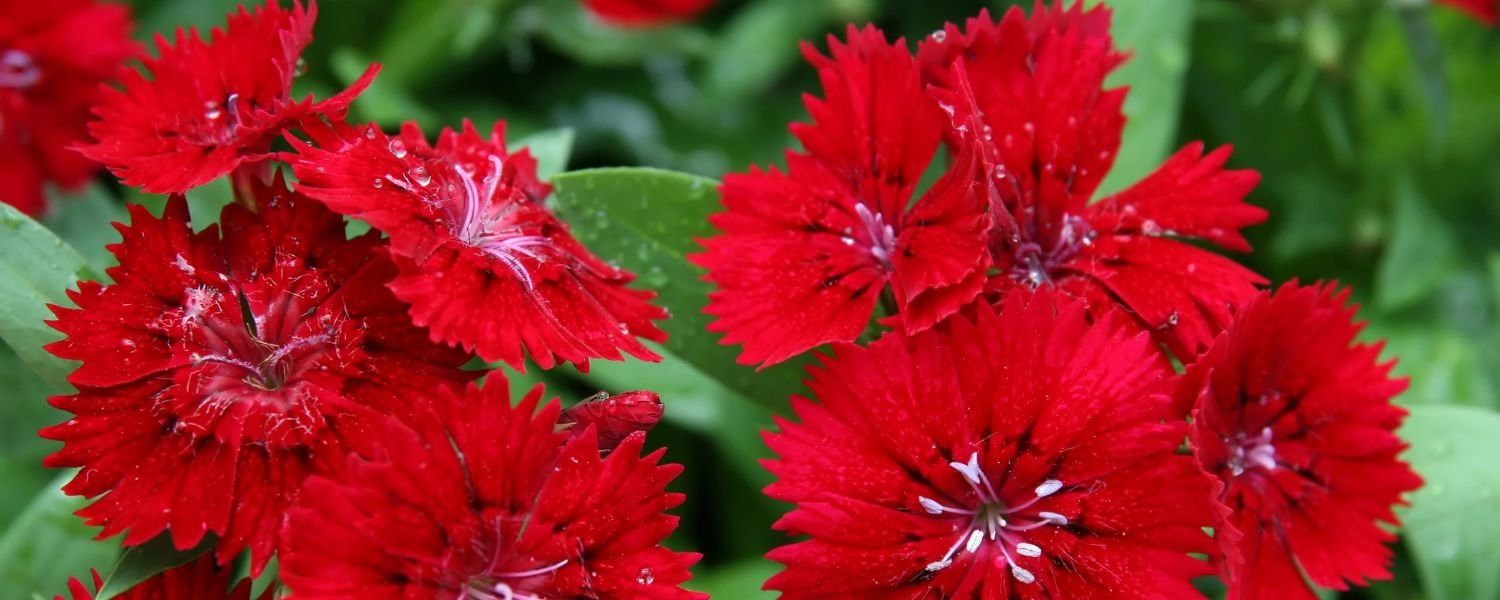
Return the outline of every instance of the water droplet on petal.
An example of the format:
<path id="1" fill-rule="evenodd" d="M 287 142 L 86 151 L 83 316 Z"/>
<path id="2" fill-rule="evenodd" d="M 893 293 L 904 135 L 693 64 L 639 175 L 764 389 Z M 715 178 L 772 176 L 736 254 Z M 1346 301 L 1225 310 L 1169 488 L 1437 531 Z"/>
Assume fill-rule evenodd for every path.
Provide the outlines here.
<path id="1" fill-rule="evenodd" d="M 381 178 L 375 178 L 373 181 L 373 187 L 376 189 L 381 189 L 384 185 L 384 180 Z"/>
<path id="2" fill-rule="evenodd" d="M 408 174 L 412 180 L 419 185 L 425 187 L 431 183 L 431 176 L 427 169 L 423 166 L 419 165 L 410 170 Z"/>
<path id="3" fill-rule="evenodd" d="M 404 143 L 398 138 L 391 140 L 388 147 L 391 154 L 397 158 L 404 158 L 407 154 L 407 149 Z"/>
<path id="4" fill-rule="evenodd" d="M 222 117 L 223 113 L 219 103 L 215 101 L 209 101 L 204 104 L 205 110 L 204 116 L 210 120 L 216 120 Z"/>
<path id="5" fill-rule="evenodd" d="M 934 31 L 930 34 L 930 39 L 935 42 L 942 43 L 946 41 L 946 31 L 941 29 Z"/>
<path id="6" fill-rule="evenodd" d="M 642 568 L 639 572 L 636 581 L 642 585 L 649 585 L 654 583 L 654 576 L 650 568 Z"/>
<path id="7" fill-rule="evenodd" d="M 376 136 L 376 132 L 374 126 L 366 126 L 364 133 L 365 138 L 373 140 Z"/>

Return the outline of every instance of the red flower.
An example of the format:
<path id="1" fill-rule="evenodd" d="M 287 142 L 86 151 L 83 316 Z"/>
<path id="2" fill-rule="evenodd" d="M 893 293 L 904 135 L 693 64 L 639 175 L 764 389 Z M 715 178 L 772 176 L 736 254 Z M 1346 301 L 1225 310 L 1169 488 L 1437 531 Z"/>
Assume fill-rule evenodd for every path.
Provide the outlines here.
<path id="1" fill-rule="evenodd" d="M 674 552 L 658 545 L 676 526 L 677 519 L 663 512 L 681 503 L 683 495 L 665 492 L 665 485 L 682 470 L 678 465 L 658 465 L 663 450 L 641 457 L 644 434 L 634 433 L 604 459 L 593 434 L 571 437 L 557 430 L 560 407 L 554 400 L 536 411 L 543 393 L 539 386 L 513 407 L 504 377 L 495 370 L 482 390 L 471 386 L 467 394 L 429 394 L 436 418 L 414 420 L 418 432 L 392 420 L 382 434 L 387 450 L 384 460 L 352 462 L 343 478 L 312 477 L 286 525 L 291 544 L 281 563 L 281 575 L 298 600 L 339 599 L 536 600 L 543 598 L 639 599 L 707 598 L 679 588 L 699 555 Z"/>
<path id="2" fill-rule="evenodd" d="M 242 7 L 229 17 L 226 29 L 215 28 L 206 42 L 195 29 L 177 31 L 175 43 L 157 35 L 158 58 L 143 61 L 148 75 L 132 71 L 124 77 L 123 89 L 106 88 L 89 131 L 98 142 L 79 148 L 86 156 L 103 163 L 125 183 L 151 193 L 179 193 L 225 175 L 241 165 L 265 159 L 272 143 L 288 126 L 304 116 L 317 113 L 341 118 L 348 106 L 374 77 L 374 67 L 349 89 L 317 104 L 310 95 L 299 101 L 291 99 L 291 86 L 301 66 L 301 51 L 311 41 L 317 6 L 305 11 L 299 0 L 290 11 L 280 8 L 275 0 L 269 0 L 251 14 Z"/>
<path id="3" fill-rule="evenodd" d="M 864 331 L 885 285 L 891 284 L 900 324 L 912 332 L 924 330 L 979 295 L 990 260 L 985 250 L 986 224 L 973 158 L 962 154 L 947 174 L 912 204 L 914 191 L 940 143 L 947 122 L 935 102 L 924 93 L 916 63 L 901 39 L 889 44 L 879 30 L 849 28 L 847 44 L 830 37 L 830 59 L 804 44 L 803 52 L 819 72 L 826 98 L 805 101 L 814 123 L 791 126 L 807 153 L 787 152 L 787 171 L 753 169 L 747 174 L 726 174 L 720 191 L 726 211 L 710 217 L 723 234 L 701 241 L 706 251 L 690 258 L 708 270 L 706 279 L 718 284 L 704 312 L 717 317 L 708 330 L 727 333 L 721 343 L 743 345 L 739 363 L 771 365 L 828 342 L 852 341 Z"/>
<path id="4" fill-rule="evenodd" d="M 1315 598 L 1298 569 L 1320 587 L 1345 590 L 1347 581 L 1362 586 L 1367 578 L 1388 579 L 1392 551 L 1385 545 L 1396 537 L 1380 524 L 1398 524 L 1391 506 L 1401 502 L 1401 495 L 1420 486 L 1422 480 L 1397 456 L 1406 446 L 1393 432 L 1407 413 L 1390 401 L 1407 383 L 1388 377 L 1393 363 L 1378 363 L 1381 346 L 1354 343 L 1362 325 L 1353 321 L 1355 307 L 1347 305 L 1348 291 L 1337 292 L 1333 285 L 1300 287 L 1292 283 L 1256 298 L 1187 373 L 1178 396 L 1181 406 L 1196 405 L 1191 437 L 1200 466 L 1224 485 L 1219 496 L 1228 512 L 1216 529 L 1226 557 L 1231 600 Z"/>
<path id="5" fill-rule="evenodd" d="M 232 589 L 229 587 L 235 568 L 220 568 L 209 553 L 200 558 L 183 566 L 171 568 L 156 575 L 120 594 L 112 597 L 118 600 L 249 600 L 251 593 L 251 580 L 242 578 Z M 69 581 L 68 585 L 73 600 L 91 600 L 104 583 L 96 570 L 93 575 L 95 593 L 91 593 L 85 585 L 75 578 Z M 275 596 L 275 586 L 270 586 L 256 600 L 272 600 Z M 54 600 L 65 600 L 59 594 Z"/>
<path id="6" fill-rule="evenodd" d="M 802 423 L 778 421 L 783 433 L 765 436 L 777 458 L 765 464 L 779 479 L 765 490 L 772 498 L 798 504 L 775 528 L 811 539 L 773 550 L 768 556 L 788 567 L 766 584 L 788 598 L 1181 598 L 1198 596 L 1188 580 L 1213 570 L 1187 553 L 1210 553 L 1213 543 L 1200 529 L 1212 522 L 1207 484 L 1188 457 L 1175 454 L 1187 424 L 1168 418 L 1173 369 L 1145 335 L 1126 336 L 1109 320 L 1089 326 L 1082 303 L 1045 291 L 1007 295 L 998 316 L 987 306 L 912 338 L 889 333 L 866 349 L 842 344 L 809 383 L 819 402 L 793 397 L 793 407 Z"/>
<path id="7" fill-rule="evenodd" d="M 613 25 L 624 27 L 637 27 L 652 26 L 674 21 L 690 20 L 713 4 L 713 0 L 582 0 L 588 10 L 601 19 Z"/>
<path id="8" fill-rule="evenodd" d="M 412 391 L 456 385 L 470 378 L 457 369 L 467 356 L 433 344 L 405 318 L 405 307 L 384 288 L 396 268 L 380 254 L 378 233 L 346 241 L 343 220 L 311 200 L 287 192 L 280 181 L 255 190 L 261 210 L 257 215 L 236 204 L 224 209 L 221 228 L 235 233 L 221 239 L 218 226 L 193 234 L 184 199 L 173 198 L 159 220 L 140 207 L 131 207 L 132 226 L 119 226 L 124 242 L 111 247 L 120 264 L 108 272 L 114 283 L 81 282 L 70 297 L 79 309 L 55 307 L 54 327 L 67 337 L 47 348 L 61 358 L 83 361 L 69 379 L 79 392 L 52 398 L 53 405 L 77 416 L 40 433 L 65 445 L 44 461 L 49 468 L 81 467 L 64 491 L 97 499 L 79 512 L 106 537 L 125 531 L 125 546 L 141 544 L 168 529 L 177 549 L 193 548 L 210 532 L 218 536 L 217 553 L 222 564 L 248 546 L 257 571 L 277 548 L 282 514 L 309 471 L 342 466 L 345 454 L 373 441 L 357 429 L 366 413 L 399 411 Z"/>
<path id="9" fill-rule="evenodd" d="M 132 26 L 128 6 L 95 3 L 91 0 L 57 0 L 45 2 L 0 2 L 0 200 L 31 214 L 41 213 L 46 207 L 43 184 L 50 181 L 68 189 L 81 186 L 93 176 L 99 166 L 68 148 L 87 139 L 85 127 L 91 105 L 97 100 L 101 83 L 112 78 L 123 62 L 140 51 L 130 37 Z"/>
<path id="10" fill-rule="evenodd" d="M 1437 0 L 1437 2 L 1451 6 L 1468 14 L 1487 25 L 1494 26 L 1500 21 L 1500 1 L 1494 0 Z"/>
<path id="11" fill-rule="evenodd" d="M 486 361 L 502 360 L 523 370 L 523 351 L 545 370 L 564 360 L 586 367 L 589 358 L 622 359 L 621 351 L 646 360 L 660 360 L 634 336 L 661 342 L 667 336 L 651 322 L 666 317 L 666 312 L 648 303 L 653 293 L 626 288 L 634 275 L 603 262 L 583 247 L 542 203 L 551 186 L 537 180 L 535 159 L 525 150 L 510 155 L 504 144 L 504 122 L 497 122 L 486 140 L 466 121 L 461 134 L 445 128 L 434 147 L 413 122 L 392 138 L 369 126 L 361 132 L 342 124 L 311 123 L 305 128 L 317 147 L 293 140 L 298 152 L 290 157 L 302 191 L 340 213 L 364 220 L 387 234 L 402 274 L 390 285 L 398 297 L 409 304 L 416 324 L 430 328 L 433 339 L 475 350 Z"/>
<path id="12" fill-rule="evenodd" d="M 1110 13 L 1104 5 L 1085 12 L 1079 1 L 1070 9 L 1037 7 L 1030 21 L 1015 7 L 998 24 L 984 11 L 962 29 L 950 23 L 921 44 L 919 52 L 925 75 L 938 85 L 942 108 L 968 127 L 980 131 L 993 230 L 989 242 L 996 274 L 988 286 L 995 293 L 1050 284 L 1091 302 L 1092 313 L 1118 304 L 1182 358 L 1190 362 L 1231 320 L 1234 308 L 1248 302 L 1264 279 L 1227 258 L 1178 240 L 1197 238 L 1237 252 L 1251 249 L 1239 230 L 1263 220 L 1267 212 L 1242 201 L 1259 179 L 1254 171 L 1225 171 L 1228 147 L 1203 155 L 1201 144 L 1191 144 L 1174 155 L 1155 172 L 1123 192 L 1089 203 L 1117 155 L 1123 123 L 1124 89 L 1103 90 L 1104 79 L 1125 57 L 1114 49 L 1109 34 Z"/>
<path id="13" fill-rule="evenodd" d="M 559 424 L 567 426 L 567 431 L 572 435 L 597 435 L 601 451 L 610 452 L 633 433 L 649 431 L 659 422 L 664 412 L 664 407 L 658 394 L 648 391 L 634 391 L 611 395 L 602 391 L 565 410 L 559 418 Z"/>

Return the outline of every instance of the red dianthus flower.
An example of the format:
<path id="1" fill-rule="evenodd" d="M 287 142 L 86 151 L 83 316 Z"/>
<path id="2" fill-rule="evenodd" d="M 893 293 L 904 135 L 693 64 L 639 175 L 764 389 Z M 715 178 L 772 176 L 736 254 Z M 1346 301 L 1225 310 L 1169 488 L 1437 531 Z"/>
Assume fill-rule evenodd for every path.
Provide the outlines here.
<path id="1" fill-rule="evenodd" d="M 1248 302 L 1264 279 L 1229 259 L 1178 240 L 1197 238 L 1237 252 L 1251 249 L 1239 231 L 1264 219 L 1267 212 L 1242 201 L 1260 178 L 1254 171 L 1225 171 L 1228 147 L 1203 155 L 1201 144 L 1191 144 L 1172 156 L 1158 170 L 1126 190 L 1090 204 L 1091 198 L 1116 158 L 1123 126 L 1124 89 L 1103 90 L 1105 76 L 1124 60 L 1109 37 L 1110 11 L 1103 5 L 1084 12 L 1081 1 L 1068 8 L 1048 8 L 1038 3 L 1029 21 L 1019 8 L 1013 8 L 997 23 L 984 11 L 962 29 L 951 23 L 921 43 L 918 54 L 926 77 L 935 83 L 942 108 L 970 129 L 978 129 L 992 228 L 989 244 L 995 271 L 988 288 L 999 296 L 1017 287 L 1051 285 L 1089 301 L 1092 313 L 1120 305 L 1143 327 L 1152 330 L 1181 360 L 1191 361 L 1232 318 L 1234 308 Z M 949 140 L 958 147 L 966 140 Z"/>
<path id="2" fill-rule="evenodd" d="M 88 139 L 85 127 L 90 107 L 99 96 L 101 83 L 114 77 L 123 62 L 140 51 L 129 35 L 132 28 L 129 9 L 121 5 L 96 3 L 91 0 L 54 0 L 46 2 L 0 0 L 0 200 L 34 216 L 45 209 L 44 182 L 52 182 L 69 189 L 85 184 L 99 167 L 69 148 Z"/>
<path id="3" fill-rule="evenodd" d="M 94 110 L 98 118 L 87 126 L 97 142 L 80 148 L 85 155 L 104 164 L 126 184 L 154 194 L 180 193 L 267 157 L 271 143 L 300 118 L 315 113 L 341 118 L 348 106 L 374 77 L 374 67 L 350 88 L 322 102 L 314 102 L 311 95 L 299 101 L 291 98 L 292 82 L 300 69 L 302 49 L 311 41 L 317 5 L 305 10 L 299 0 L 289 11 L 280 7 L 276 0 L 271 0 L 251 13 L 242 8 L 229 16 L 226 28 L 212 30 L 209 42 L 202 39 L 196 29 L 178 30 L 174 43 L 157 34 L 158 58 L 144 60 L 145 74 L 134 70 L 125 76 L 122 89 L 105 88 L 102 101 Z"/>
<path id="4" fill-rule="evenodd" d="M 851 341 L 864 331 L 886 284 L 891 284 L 900 324 L 913 333 L 928 328 L 975 298 L 982 290 L 989 261 L 985 248 L 987 222 L 972 155 L 961 153 L 948 173 L 913 203 L 915 189 L 939 147 L 948 121 L 924 90 L 917 65 L 902 39 L 890 44 L 877 28 L 848 28 L 846 44 L 830 37 L 830 58 L 805 44 L 802 51 L 819 72 L 826 98 L 805 100 L 814 123 L 791 126 L 807 152 L 787 152 L 787 171 L 753 169 L 747 174 L 726 174 L 720 190 L 725 211 L 709 217 L 723 234 L 701 241 L 706 251 L 690 258 L 708 271 L 705 279 L 718 285 L 705 312 L 718 318 L 707 329 L 727 333 L 721 343 L 743 345 L 739 363 L 772 365 L 827 342 Z"/>
<path id="5" fill-rule="evenodd" d="M 1315 599 L 1302 574 L 1322 588 L 1347 589 L 1346 581 L 1362 585 L 1369 578 L 1388 578 L 1392 551 L 1385 545 L 1396 537 L 1380 524 L 1398 524 L 1392 506 L 1401 502 L 1401 495 L 1420 486 L 1422 480 L 1397 456 L 1406 446 L 1394 433 L 1406 413 L 1390 401 L 1406 387 L 1406 381 L 1389 378 L 1392 363 L 1379 363 L 1381 344 L 1356 344 L 1355 338 L 1362 326 L 1353 321 L 1355 308 L 1346 304 L 1349 295 L 1329 285 L 1302 287 L 1289 282 L 1272 295 L 1263 293 L 1242 310 L 1235 322 L 1189 370 L 1177 397 L 1181 406 L 1196 405 L 1190 437 L 1201 468 L 1223 484 L 1219 498 L 1228 513 L 1215 528 L 1226 557 L 1230 599 Z"/>
<path id="6" fill-rule="evenodd" d="M 412 428 L 391 420 L 381 434 L 386 450 L 384 459 L 352 462 L 342 478 L 312 477 L 286 525 L 291 545 L 281 561 L 281 576 L 299 600 L 338 599 L 537 600 L 541 598 L 640 599 L 707 598 L 680 588 L 698 555 L 674 552 L 658 545 L 675 528 L 677 519 L 663 512 L 681 503 L 683 495 L 665 492 L 665 485 L 682 470 L 678 465 L 658 465 L 663 450 L 641 457 L 644 434 L 633 434 L 604 459 L 593 433 L 573 437 L 558 430 L 560 408 L 555 400 L 537 410 L 543 392 L 539 386 L 513 407 L 504 377 L 494 371 L 483 389 L 471 387 L 466 395 L 443 392 L 429 395 L 436 419 L 414 419 Z"/>
<path id="7" fill-rule="evenodd" d="M 1187 553 L 1210 553 L 1214 544 L 1201 529 L 1212 522 L 1207 484 L 1188 457 L 1176 454 L 1187 423 L 1170 419 L 1172 367 L 1144 334 L 1127 337 L 1111 318 L 1089 326 L 1081 302 L 1045 290 L 1008 294 L 997 317 L 987 305 L 911 338 L 891 333 L 866 348 L 841 344 L 808 383 L 819 401 L 792 398 L 800 424 L 779 420 L 782 432 L 765 436 L 778 458 L 765 463 L 779 479 L 765 490 L 772 498 L 798 504 L 775 527 L 810 539 L 774 550 L 767 556 L 788 566 L 766 584 L 788 598 L 1181 598 L 1198 596 L 1188 579 L 1213 570 Z"/>
<path id="8" fill-rule="evenodd" d="M 217 551 L 221 564 L 248 547 L 257 571 L 277 548 L 282 516 L 308 472 L 342 466 L 345 454 L 374 442 L 357 426 L 370 412 L 400 412 L 410 391 L 457 385 L 471 378 L 458 369 L 467 356 L 432 343 L 406 318 L 405 308 L 385 287 L 396 268 L 381 255 L 376 232 L 346 241 L 343 219 L 313 201 L 285 190 L 281 181 L 255 189 L 259 214 L 235 204 L 224 209 L 221 224 L 193 234 L 184 199 L 174 197 L 159 220 L 140 207 L 131 207 L 132 226 L 119 226 L 124 242 L 111 247 L 120 264 L 108 272 L 114 283 L 83 282 L 69 295 L 78 309 L 55 307 L 53 326 L 67 337 L 47 347 L 60 358 L 83 361 L 70 378 L 78 393 L 52 398 L 53 405 L 76 416 L 40 433 L 65 445 L 45 460 L 46 467 L 82 469 L 63 490 L 95 501 L 78 512 L 106 538 L 126 530 L 124 545 L 138 545 L 167 530 L 180 550 L 197 545 L 209 532 L 218 536 Z"/>
<path id="9" fill-rule="evenodd" d="M 166 570 L 118 595 L 112 596 L 117 600 L 249 600 L 251 593 L 251 580 L 242 578 L 233 588 L 228 587 L 236 569 L 232 567 L 219 567 L 211 554 L 206 554 L 193 562 Z M 93 600 L 104 582 L 98 573 L 93 572 L 94 590 L 92 594 L 83 583 L 76 579 L 71 579 L 68 585 L 73 600 Z M 276 590 L 275 586 L 269 586 L 256 600 L 273 600 Z M 54 600 L 66 600 L 60 594 Z"/>
<path id="10" fill-rule="evenodd" d="M 461 133 L 445 128 L 434 147 L 413 122 L 391 137 L 370 126 L 359 130 L 346 125 L 312 122 L 304 128 L 316 146 L 294 141 L 298 153 L 290 156 L 301 191 L 343 214 L 361 219 L 387 234 L 401 273 L 390 286 L 398 298 L 411 304 L 411 315 L 417 324 L 430 328 L 433 339 L 475 350 L 485 361 L 502 361 L 522 370 L 524 353 L 546 370 L 560 361 L 586 366 L 589 358 L 622 359 L 621 351 L 645 360 L 660 360 L 634 336 L 661 342 L 667 336 L 651 322 L 667 317 L 667 312 L 648 303 L 654 293 L 626 288 L 634 275 L 601 261 L 572 237 L 566 225 L 543 205 L 551 187 L 537 179 L 535 159 L 525 150 L 512 154 L 504 146 L 504 122 L 497 122 L 487 140 L 466 121 Z"/>
<path id="11" fill-rule="evenodd" d="M 613 25 L 624 27 L 642 27 L 653 26 L 675 21 L 689 20 L 705 10 L 713 4 L 713 0 L 583 0 L 585 7 L 601 19 Z"/>
<path id="12" fill-rule="evenodd" d="M 1441 3 L 1462 11 L 1487 25 L 1493 26 L 1500 22 L 1500 0 L 1436 0 Z"/>

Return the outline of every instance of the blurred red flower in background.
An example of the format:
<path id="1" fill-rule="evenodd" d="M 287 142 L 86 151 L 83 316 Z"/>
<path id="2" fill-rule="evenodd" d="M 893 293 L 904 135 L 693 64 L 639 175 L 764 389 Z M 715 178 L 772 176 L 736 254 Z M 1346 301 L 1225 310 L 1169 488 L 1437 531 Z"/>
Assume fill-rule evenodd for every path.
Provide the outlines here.
<path id="1" fill-rule="evenodd" d="M 0 0 L 0 200 L 34 216 L 45 209 L 44 183 L 52 182 L 64 188 L 75 188 L 89 181 L 99 167 L 70 148 L 87 140 L 86 124 L 90 108 L 100 96 L 101 83 L 114 79 L 125 60 L 139 55 L 139 48 L 130 36 L 133 25 L 126 5 L 96 3 L 91 0 L 50 0 L 46 1 Z"/>
<path id="2" fill-rule="evenodd" d="M 583 0 L 584 6 L 595 15 L 607 23 L 623 27 L 648 27 L 672 22 L 689 20 L 713 5 L 714 0 Z"/>

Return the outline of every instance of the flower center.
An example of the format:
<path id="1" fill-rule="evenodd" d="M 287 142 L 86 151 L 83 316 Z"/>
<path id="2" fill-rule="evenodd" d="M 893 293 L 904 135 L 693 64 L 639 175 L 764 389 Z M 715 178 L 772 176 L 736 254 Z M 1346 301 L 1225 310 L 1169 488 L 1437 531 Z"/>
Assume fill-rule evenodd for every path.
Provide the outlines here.
<path id="1" fill-rule="evenodd" d="M 1069 214 L 1064 216 L 1054 242 L 1047 249 L 1035 241 L 1027 241 L 1015 245 L 1012 255 L 1014 261 L 1010 274 L 1013 280 L 1025 283 L 1034 289 L 1046 283 L 1050 283 L 1054 271 L 1075 257 L 1083 248 L 1092 244 L 1097 235 L 1083 218 Z"/>
<path id="2" fill-rule="evenodd" d="M 889 271 L 891 267 L 891 258 L 896 245 L 896 234 L 893 226 L 884 222 L 883 214 L 871 211 L 864 201 L 857 201 L 855 205 L 855 212 L 860 221 L 866 249 L 869 253 L 884 270 Z M 852 245 L 856 243 L 856 238 L 847 234 L 840 239 L 847 245 Z M 854 232 L 845 230 L 848 234 Z"/>
<path id="3" fill-rule="evenodd" d="M 510 572 L 490 573 L 473 578 L 463 587 L 457 600 L 545 600 L 541 595 L 517 589 L 517 581 L 554 572 L 566 565 L 570 561 L 564 560 L 553 564 L 534 569 Z"/>
<path id="4" fill-rule="evenodd" d="M 1031 517 L 1029 509 L 1039 501 L 1059 491 L 1065 485 L 1059 480 L 1047 480 L 1035 488 L 1033 497 L 1019 504 L 1008 506 L 1002 501 L 979 464 L 978 453 L 973 453 L 967 463 L 953 462 L 949 465 L 960 473 L 980 500 L 979 506 L 973 509 L 946 506 L 927 497 L 919 497 L 919 502 L 925 511 L 933 515 L 950 515 L 968 520 L 964 532 L 941 559 L 926 565 L 926 572 L 936 572 L 948 568 L 962 551 L 978 556 L 986 547 L 997 549 L 1015 580 L 1025 584 L 1033 583 L 1036 578 L 1034 573 L 1019 564 L 1019 557 L 1037 558 L 1042 555 L 1042 548 L 1025 540 L 1025 532 L 1049 525 L 1064 526 L 1069 523 L 1066 517 L 1055 512 L 1037 511 Z"/>
<path id="5" fill-rule="evenodd" d="M 1264 427 L 1259 435 L 1252 437 L 1243 432 L 1237 433 L 1234 437 L 1225 439 L 1225 443 L 1230 447 L 1230 456 L 1227 462 L 1233 476 L 1240 476 L 1249 468 L 1258 467 L 1267 471 L 1273 470 L 1277 468 L 1275 449 L 1272 443 L 1272 431 L 1271 427 Z"/>
<path id="6" fill-rule="evenodd" d="M 15 49 L 9 49 L 0 54 L 0 87 L 16 89 L 27 89 L 37 84 L 42 75 L 41 69 L 29 53 Z"/>
<path id="7" fill-rule="evenodd" d="M 281 389 L 320 357 L 332 339 L 332 326 L 310 333 L 294 326 L 284 336 L 262 331 L 257 323 L 267 321 L 253 315 L 242 295 L 238 296 L 240 320 L 225 317 L 237 311 L 219 306 L 225 299 L 223 294 L 208 288 L 190 288 L 186 294 L 181 320 L 183 325 L 197 326 L 204 351 L 192 355 L 193 366 L 205 367 L 206 380 L 202 382 L 204 392 L 215 393 L 230 390 L 239 383 L 261 392 L 273 392 Z M 274 401 L 278 396 L 269 394 L 256 394 L 264 401 Z M 289 403 L 284 403 L 276 408 L 289 409 Z M 274 320 L 286 315 L 272 315 Z M 289 306 L 284 306 L 284 310 L 295 310 Z"/>

